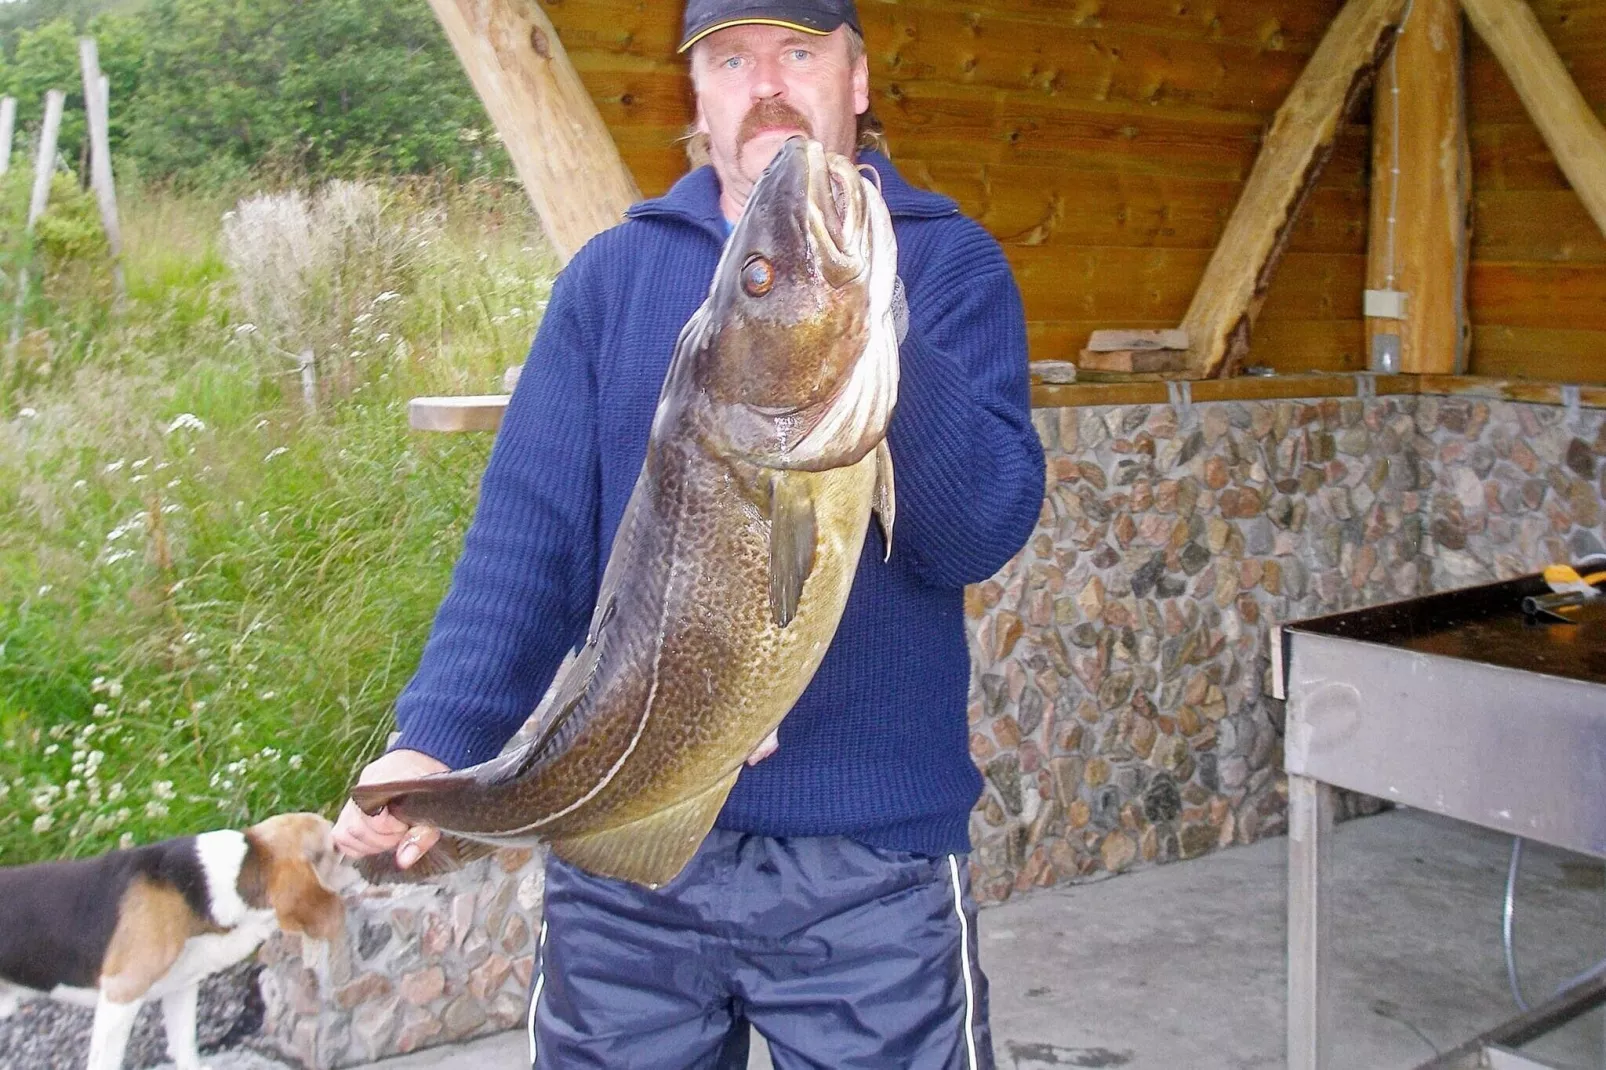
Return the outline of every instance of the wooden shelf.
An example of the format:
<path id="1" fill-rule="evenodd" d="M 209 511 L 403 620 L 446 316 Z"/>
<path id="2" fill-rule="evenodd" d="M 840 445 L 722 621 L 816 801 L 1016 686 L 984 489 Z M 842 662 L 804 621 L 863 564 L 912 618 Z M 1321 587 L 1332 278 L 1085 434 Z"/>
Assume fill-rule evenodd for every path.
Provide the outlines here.
<path id="1" fill-rule="evenodd" d="M 1571 387 L 1565 384 L 1513 379 L 1443 375 L 1371 375 L 1363 373 L 1287 375 L 1185 382 L 1192 403 L 1418 395 L 1480 397 L 1485 399 L 1556 405 L 1568 404 L 1570 391 L 1577 390 L 1576 404 L 1585 408 L 1606 408 L 1606 386 L 1590 385 Z M 1032 385 L 1033 408 L 1080 407 L 1172 403 L 1174 389 L 1180 390 L 1184 384 L 1144 381 Z M 511 395 L 416 397 L 409 402 L 409 425 L 413 430 L 443 432 L 492 431 L 498 427 Z"/>

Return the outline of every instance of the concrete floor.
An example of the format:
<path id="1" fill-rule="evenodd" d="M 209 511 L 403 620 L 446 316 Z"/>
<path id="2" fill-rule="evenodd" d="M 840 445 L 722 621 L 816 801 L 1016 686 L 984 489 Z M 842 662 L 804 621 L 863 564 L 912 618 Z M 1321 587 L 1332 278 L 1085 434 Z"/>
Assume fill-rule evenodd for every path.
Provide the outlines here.
<path id="1" fill-rule="evenodd" d="M 1000 1070 L 1036 1070 L 1044 1066 L 1168 1070 L 1248 1070 L 1283 1064 L 1285 840 L 1280 838 L 1102 882 L 1042 892 L 982 912 L 982 966 L 990 977 L 996 1055 Z M 1340 826 L 1334 842 L 1337 1070 L 1384 1070 L 1414 1066 L 1513 1014 L 1499 941 L 1500 908 L 1510 843 L 1508 838 L 1417 812 L 1398 811 Z M 1519 886 L 1517 942 L 1525 987 L 1535 1001 L 1606 954 L 1606 903 L 1601 866 L 1576 856 L 1529 845 Z M 521 1066 L 528 1056 L 520 1033 L 380 1063 L 373 1070 L 488 1070 Z M 1564 1070 L 1601 1067 L 1606 1026 L 1597 1012 L 1524 1051 Z M 760 1050 L 752 1068 L 771 1066 Z"/>

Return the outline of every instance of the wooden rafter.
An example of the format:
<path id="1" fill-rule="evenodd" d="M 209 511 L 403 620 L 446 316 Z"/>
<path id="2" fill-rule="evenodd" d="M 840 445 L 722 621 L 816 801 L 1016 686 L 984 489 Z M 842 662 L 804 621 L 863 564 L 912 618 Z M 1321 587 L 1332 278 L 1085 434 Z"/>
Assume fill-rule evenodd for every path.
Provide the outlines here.
<path id="1" fill-rule="evenodd" d="M 540 217 L 550 242 L 565 261 L 594 235 L 618 222 L 640 193 L 590 95 L 578 77 L 546 13 L 532 0 L 430 0 L 431 6 L 487 110 Z"/>
<path id="2" fill-rule="evenodd" d="M 1371 83 L 1394 38 L 1409 0 L 1350 0 L 1335 19 L 1274 118 L 1248 180 L 1209 263 L 1182 324 L 1191 338 L 1187 370 L 1196 378 L 1233 374 L 1248 352 L 1250 334 L 1298 214 L 1332 152 L 1343 119 Z"/>
<path id="3" fill-rule="evenodd" d="M 1575 84 L 1528 4 L 1522 0 L 1461 0 L 1469 20 L 1503 68 L 1559 166 L 1599 227 L 1606 233 L 1606 130 Z"/>

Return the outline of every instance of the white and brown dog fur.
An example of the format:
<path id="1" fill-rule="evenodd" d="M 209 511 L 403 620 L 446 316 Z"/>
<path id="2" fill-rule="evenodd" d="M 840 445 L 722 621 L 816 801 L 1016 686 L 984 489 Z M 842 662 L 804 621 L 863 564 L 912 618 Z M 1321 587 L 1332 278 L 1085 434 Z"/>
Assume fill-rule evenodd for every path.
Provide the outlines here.
<path id="1" fill-rule="evenodd" d="M 10 1014 L 24 996 L 40 993 L 95 1009 L 87 1070 L 120 1070 L 129 1035 L 144 1002 L 161 1000 L 169 1052 L 178 1070 L 200 1068 L 196 1032 L 197 990 L 202 979 L 246 958 L 276 927 L 326 941 L 340 933 L 345 913 L 337 892 L 339 859 L 332 845 L 330 822 L 315 814 L 295 813 L 271 818 L 243 831 L 221 830 L 113 852 L 96 858 L 0 868 L 0 1018 Z"/>

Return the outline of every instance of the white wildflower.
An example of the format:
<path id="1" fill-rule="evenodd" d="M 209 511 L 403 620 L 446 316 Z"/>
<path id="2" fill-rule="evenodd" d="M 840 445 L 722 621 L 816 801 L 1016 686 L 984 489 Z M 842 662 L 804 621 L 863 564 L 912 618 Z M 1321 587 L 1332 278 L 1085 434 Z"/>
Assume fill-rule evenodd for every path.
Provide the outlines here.
<path id="1" fill-rule="evenodd" d="M 399 299 L 400 295 L 397 291 L 387 290 L 376 296 L 373 303 L 376 304 L 382 304 L 394 300 Z"/>
<path id="2" fill-rule="evenodd" d="M 167 804 L 153 799 L 147 802 L 144 809 L 145 817 L 152 819 L 158 819 L 168 817 L 169 810 Z"/>
<path id="3" fill-rule="evenodd" d="M 200 432 L 206 430 L 206 425 L 201 419 L 189 412 L 184 412 L 176 416 L 169 424 L 164 433 L 170 435 L 181 429 L 190 430 Z"/>
<path id="4" fill-rule="evenodd" d="M 110 714 L 110 707 L 105 703 L 97 703 L 92 710 L 92 716 L 96 718 L 104 718 Z"/>
<path id="5" fill-rule="evenodd" d="M 234 333 L 237 337 L 246 336 L 257 332 L 258 328 L 253 323 L 243 323 L 234 328 Z"/>
<path id="6" fill-rule="evenodd" d="M 72 489 L 77 490 L 84 489 L 87 485 L 87 480 L 83 479 L 77 479 L 72 485 Z"/>
<path id="7" fill-rule="evenodd" d="M 39 587 L 36 593 L 36 597 L 43 597 L 49 594 L 53 589 L 53 585 L 49 584 L 44 584 Z"/>
<path id="8" fill-rule="evenodd" d="M 118 846 L 120 850 L 129 850 L 134 846 L 135 842 L 132 833 L 125 832 L 119 837 Z"/>
<path id="9" fill-rule="evenodd" d="M 36 410 L 30 407 L 24 407 L 19 412 L 19 417 L 24 420 L 37 418 L 38 414 Z"/>
<path id="10" fill-rule="evenodd" d="M 152 457 L 148 456 L 134 461 L 130 466 L 131 470 L 140 470 L 151 461 Z"/>
<path id="11" fill-rule="evenodd" d="M 270 461 L 287 452 L 287 447 L 279 446 L 270 451 L 264 458 L 264 461 Z"/>
<path id="12" fill-rule="evenodd" d="M 125 786 L 119 781 L 111 784 L 107 789 L 106 798 L 107 802 L 114 803 L 123 799 L 126 794 Z"/>
<path id="13" fill-rule="evenodd" d="M 156 799 L 164 801 L 172 801 L 175 797 L 173 781 L 160 780 L 152 783 L 151 788 L 151 793 Z"/>
<path id="14" fill-rule="evenodd" d="M 43 754 L 47 757 L 52 756 L 60 751 L 60 744 L 53 743 L 45 747 Z"/>
<path id="15" fill-rule="evenodd" d="M 121 470 L 124 466 L 126 462 L 124 459 L 120 459 L 109 463 L 105 466 L 104 471 L 107 474 L 112 474 Z"/>
<path id="16" fill-rule="evenodd" d="M 106 559 L 106 564 L 114 564 L 135 556 L 135 551 L 131 550 L 120 550 L 108 555 Z"/>
<path id="17" fill-rule="evenodd" d="M 287 761 L 288 767 L 293 770 L 299 770 L 302 766 L 304 760 L 302 754 L 294 754 L 289 757 Z"/>
<path id="18" fill-rule="evenodd" d="M 42 815 L 35 818 L 32 825 L 32 829 L 35 834 L 43 834 L 49 831 L 54 825 L 54 818 L 49 815 Z"/>
<path id="19" fill-rule="evenodd" d="M 106 687 L 107 694 L 113 699 L 121 697 L 123 690 L 123 684 L 120 678 L 115 678 L 107 682 Z"/>
<path id="20" fill-rule="evenodd" d="M 259 698 L 263 701 L 270 701 L 276 698 L 276 691 L 270 690 L 259 693 Z"/>

